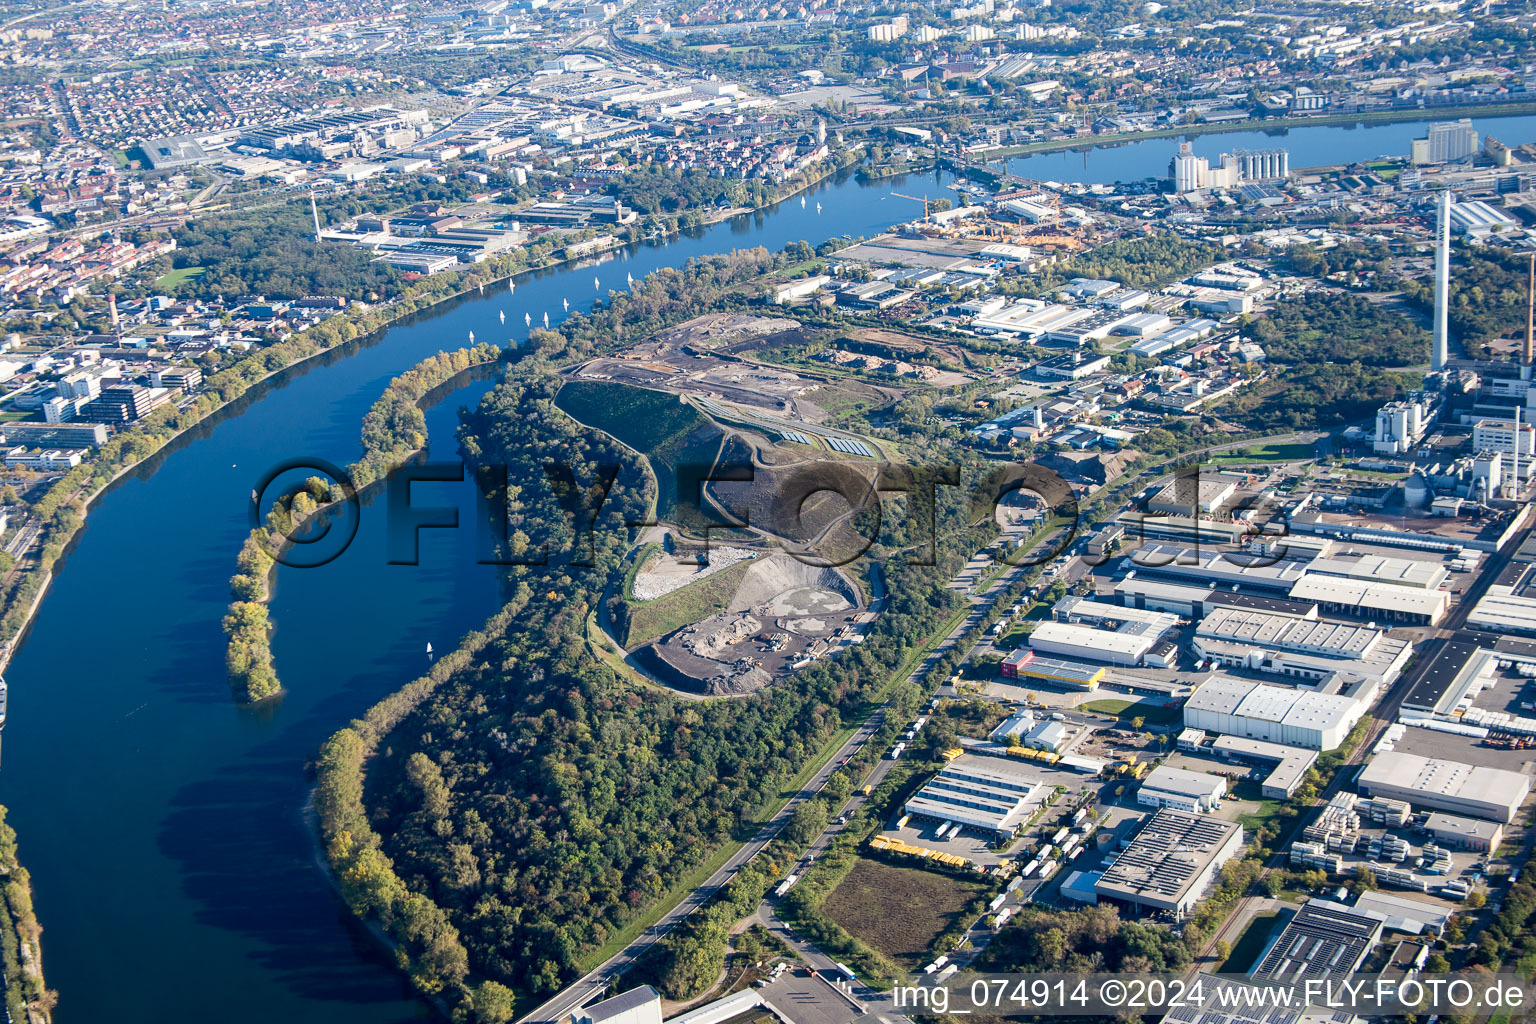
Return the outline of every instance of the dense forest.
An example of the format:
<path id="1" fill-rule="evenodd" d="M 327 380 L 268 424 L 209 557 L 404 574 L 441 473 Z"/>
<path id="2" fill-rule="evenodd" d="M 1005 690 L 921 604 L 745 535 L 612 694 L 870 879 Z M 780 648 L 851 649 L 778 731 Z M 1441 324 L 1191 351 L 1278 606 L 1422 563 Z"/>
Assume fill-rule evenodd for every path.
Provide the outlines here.
<path id="1" fill-rule="evenodd" d="M 1113 280 L 1132 288 L 1155 288 L 1164 286 L 1211 265 L 1226 257 L 1228 252 L 1219 245 L 1188 239 L 1170 232 L 1125 239 L 1097 246 L 1059 266 L 1047 269 L 1031 284 L 1048 291 L 1053 290 L 1075 277 Z"/>
<path id="2" fill-rule="evenodd" d="M 1270 363 L 1358 362 L 1368 367 L 1402 367 L 1428 364 L 1431 339 L 1430 332 L 1400 313 L 1346 292 L 1314 291 L 1296 298 L 1280 301 L 1269 315 L 1254 318 L 1244 328 L 1245 335 L 1263 346 Z"/>
<path id="3" fill-rule="evenodd" d="M 1461 343 L 1472 358 L 1486 357 L 1486 343 L 1499 337 L 1522 337 L 1526 321 L 1529 254 L 1491 247 L 1468 248 L 1458 250 L 1452 267 L 1448 316 L 1452 339 Z M 1434 306 L 1434 282 L 1432 278 L 1405 282 L 1405 291 L 1411 301 L 1428 315 L 1432 315 Z"/>
<path id="4" fill-rule="evenodd" d="M 465 447 L 478 464 L 509 466 L 516 493 L 507 495 L 510 519 L 525 524 L 563 520 L 541 467 L 551 457 L 575 464 L 577 479 L 591 479 L 600 464 L 626 463 L 599 521 L 596 566 L 517 566 L 512 575 L 533 598 L 472 665 L 443 682 L 389 737 L 389 751 L 369 764 L 371 822 L 399 878 L 442 908 L 468 950 L 469 976 L 493 979 L 530 994 L 551 993 L 623 924 L 668 890 L 766 805 L 818 747 L 881 692 L 892 671 L 947 615 L 953 598 L 934 582 L 941 569 L 887 564 L 892 603 L 867 644 L 750 698 L 703 703 L 681 701 L 615 674 L 586 645 L 587 622 L 623 551 L 623 517 L 634 518 L 649 498 L 632 482 L 644 479 L 627 451 L 556 413 L 549 382 L 508 381 L 492 392 L 466 425 Z M 568 525 L 530 533 L 557 552 L 569 539 Z M 964 544 L 944 545 L 950 563 Z"/>
<path id="5" fill-rule="evenodd" d="M 558 332 L 535 332 L 524 357 L 467 421 L 461 441 L 478 477 L 505 509 L 509 553 L 528 563 L 508 568 L 512 600 L 494 623 L 457 655 L 326 744 L 316 800 L 330 855 L 351 906 L 395 937 L 415 984 L 484 1019 L 498 1019 L 512 990 L 534 997 L 551 992 L 579 971 L 582 961 L 779 795 L 781 788 L 844 722 L 868 709 L 899 667 L 954 610 L 955 595 L 939 585 L 994 528 L 966 528 L 957 489 L 946 488 L 937 567 L 909 566 L 899 555 L 883 561 L 889 603 L 866 644 L 751 697 L 721 702 L 684 702 L 613 669 L 587 643 L 592 613 L 632 539 L 623 523 L 641 519 L 650 486 L 630 451 L 559 412 L 551 363 L 603 349 L 754 293 L 752 282 L 778 263 L 805 259 L 810 247 L 795 244 L 777 257 L 757 249 L 697 261 L 657 273 L 591 314 L 571 317 Z M 591 510 L 592 493 L 583 487 L 618 466 L 616 481 L 596 520 L 588 566 L 564 557 Z M 891 517 L 878 553 L 905 550 L 927 538 L 910 533 L 917 518 Z M 571 466 L 576 487 L 558 488 L 544 469 L 550 461 Z"/>
<path id="6" fill-rule="evenodd" d="M 1404 391 L 1420 385 L 1422 377 L 1367 367 L 1360 362 L 1342 363 L 1328 362 L 1293 366 L 1277 371 L 1270 380 L 1255 385 L 1239 393 L 1220 407 L 1223 418 L 1238 420 L 1255 430 L 1271 431 L 1285 429 L 1303 430 L 1328 428 L 1368 418 L 1384 403 L 1399 398 Z"/>

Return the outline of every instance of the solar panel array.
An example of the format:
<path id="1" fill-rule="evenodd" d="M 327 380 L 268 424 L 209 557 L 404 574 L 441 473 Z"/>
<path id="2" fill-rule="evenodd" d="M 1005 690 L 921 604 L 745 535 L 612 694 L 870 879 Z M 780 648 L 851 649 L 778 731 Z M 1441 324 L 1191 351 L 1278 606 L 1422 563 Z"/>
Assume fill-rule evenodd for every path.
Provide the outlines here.
<path id="1" fill-rule="evenodd" d="M 781 430 L 780 435 L 784 441 L 810 446 L 812 445 L 811 439 L 805 434 L 798 431 L 790 430 Z"/>
<path id="2" fill-rule="evenodd" d="M 1287 980 L 1309 977 L 1325 977 L 1352 973 L 1364 959 L 1380 934 L 1381 924 L 1373 918 L 1341 907 L 1314 901 L 1303 906 L 1266 954 L 1253 976 L 1260 979 Z"/>
<path id="3" fill-rule="evenodd" d="M 827 437 L 827 442 L 835 451 L 870 458 L 875 458 L 875 453 L 864 442 L 835 437 Z"/>

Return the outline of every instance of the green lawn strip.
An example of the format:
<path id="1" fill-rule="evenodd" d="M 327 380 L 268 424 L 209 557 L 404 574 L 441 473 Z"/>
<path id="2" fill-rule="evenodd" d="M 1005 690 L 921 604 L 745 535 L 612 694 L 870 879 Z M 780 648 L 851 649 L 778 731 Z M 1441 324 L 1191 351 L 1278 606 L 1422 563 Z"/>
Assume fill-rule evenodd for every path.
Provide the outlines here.
<path id="1" fill-rule="evenodd" d="M 206 271 L 204 267 L 198 266 L 192 266 L 173 269 L 155 280 L 154 284 L 156 288 L 169 290 L 203 275 Z"/>

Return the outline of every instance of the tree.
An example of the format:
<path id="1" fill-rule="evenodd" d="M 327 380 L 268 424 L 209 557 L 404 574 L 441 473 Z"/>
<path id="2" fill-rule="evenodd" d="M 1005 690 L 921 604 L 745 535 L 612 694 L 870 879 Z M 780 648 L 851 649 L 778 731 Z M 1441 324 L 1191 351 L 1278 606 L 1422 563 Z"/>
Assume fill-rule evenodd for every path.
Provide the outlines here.
<path id="1" fill-rule="evenodd" d="M 495 980 L 487 980 L 475 987 L 472 998 L 475 1024 L 504 1024 L 512 1019 L 515 1001 L 513 991 Z"/>
<path id="2" fill-rule="evenodd" d="M 1219 939 L 1216 944 L 1215 951 L 1217 959 L 1223 962 L 1227 961 L 1232 955 L 1232 949 L 1229 941 L 1225 939 Z"/>
<path id="3" fill-rule="evenodd" d="M 1146 720 L 1141 716 L 1137 716 L 1132 719 L 1131 723 L 1133 730 L 1138 731 L 1142 730 Z"/>

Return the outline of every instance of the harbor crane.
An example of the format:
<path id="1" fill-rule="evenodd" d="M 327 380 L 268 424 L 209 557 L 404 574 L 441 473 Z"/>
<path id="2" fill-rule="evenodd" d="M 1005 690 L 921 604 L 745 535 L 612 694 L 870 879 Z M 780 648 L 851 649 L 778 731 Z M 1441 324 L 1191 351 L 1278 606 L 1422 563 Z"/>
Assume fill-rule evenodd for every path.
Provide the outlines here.
<path id="1" fill-rule="evenodd" d="M 920 198 L 908 195 L 891 192 L 892 196 L 922 203 L 924 208 L 923 220 L 926 225 L 930 220 L 930 203 L 937 201 L 932 201 L 926 196 Z"/>

